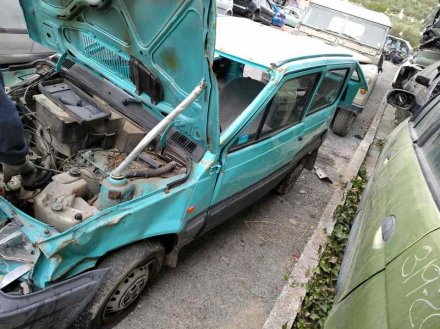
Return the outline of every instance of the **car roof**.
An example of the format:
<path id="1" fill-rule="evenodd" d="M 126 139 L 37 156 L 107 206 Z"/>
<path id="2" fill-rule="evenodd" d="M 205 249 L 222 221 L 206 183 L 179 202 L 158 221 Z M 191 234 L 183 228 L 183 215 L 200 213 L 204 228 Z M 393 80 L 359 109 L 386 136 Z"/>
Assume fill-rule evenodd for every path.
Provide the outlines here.
<path id="1" fill-rule="evenodd" d="M 225 16 L 217 17 L 216 40 L 216 51 L 228 55 L 262 66 L 267 67 L 280 66 L 286 63 L 301 59 L 317 57 L 353 57 L 353 53 L 344 49 L 329 45 L 320 40 L 304 36 L 299 36 L 286 32 L 243 18 Z"/>
<path id="2" fill-rule="evenodd" d="M 310 3 L 330 8 L 337 11 L 342 12 L 346 14 L 354 16 L 386 26 L 391 27 L 391 21 L 389 17 L 383 13 L 381 13 L 367 9 L 361 6 L 350 3 L 345 1 L 327 0 L 312 0 Z"/>

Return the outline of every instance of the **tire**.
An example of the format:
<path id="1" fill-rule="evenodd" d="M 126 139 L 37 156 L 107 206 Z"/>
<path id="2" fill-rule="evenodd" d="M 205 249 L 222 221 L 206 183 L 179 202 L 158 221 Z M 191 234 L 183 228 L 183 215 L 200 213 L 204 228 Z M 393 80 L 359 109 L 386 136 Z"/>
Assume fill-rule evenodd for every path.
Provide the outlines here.
<path id="1" fill-rule="evenodd" d="M 356 114 L 346 110 L 339 109 L 334 120 L 333 127 L 333 132 L 337 135 L 342 137 L 346 136 L 350 129 L 356 117 Z"/>
<path id="2" fill-rule="evenodd" d="M 233 12 L 231 11 L 227 11 L 226 14 L 226 16 L 233 16 Z"/>
<path id="3" fill-rule="evenodd" d="M 260 12 L 257 10 L 253 12 L 252 15 L 251 19 L 256 22 L 259 22 L 260 20 Z"/>
<path id="4" fill-rule="evenodd" d="M 96 294 L 75 322 L 73 328 L 84 329 L 107 328 L 112 328 L 129 314 L 136 305 L 139 297 L 146 287 L 149 282 L 159 273 L 162 267 L 165 251 L 163 246 L 156 242 L 146 241 L 129 246 L 107 256 L 103 260 L 98 266 L 98 268 L 111 268 L 108 272 Z"/>
<path id="5" fill-rule="evenodd" d="M 280 195 L 285 195 L 290 192 L 295 184 L 295 183 L 300 176 L 304 168 L 304 163 L 302 160 L 293 170 L 289 172 L 289 173 L 278 185 L 274 190 L 274 193 Z"/>

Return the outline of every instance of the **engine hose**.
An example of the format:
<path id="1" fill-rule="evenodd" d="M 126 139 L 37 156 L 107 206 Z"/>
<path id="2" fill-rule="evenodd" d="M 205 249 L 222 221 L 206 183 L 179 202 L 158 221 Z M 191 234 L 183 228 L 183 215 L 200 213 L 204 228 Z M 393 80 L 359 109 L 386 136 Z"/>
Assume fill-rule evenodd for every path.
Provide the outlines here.
<path id="1" fill-rule="evenodd" d="M 53 173 L 51 169 L 49 172 L 50 167 L 51 161 L 50 157 L 47 157 L 42 164 L 43 166 L 40 168 L 44 168 L 40 174 L 33 179 L 32 179 L 30 183 L 27 183 L 26 180 L 23 180 L 22 183 L 24 187 L 34 189 L 40 188 L 46 186 L 51 180 L 52 175 L 53 177 Z M 41 166 L 36 166 L 36 168 L 37 168 Z"/>
<path id="2" fill-rule="evenodd" d="M 177 163 L 173 161 L 172 161 L 163 166 L 156 169 L 148 169 L 134 170 L 128 171 L 125 175 L 126 178 L 133 178 L 144 177 L 142 178 L 151 177 L 156 177 L 164 174 L 172 170 L 176 167 Z"/>

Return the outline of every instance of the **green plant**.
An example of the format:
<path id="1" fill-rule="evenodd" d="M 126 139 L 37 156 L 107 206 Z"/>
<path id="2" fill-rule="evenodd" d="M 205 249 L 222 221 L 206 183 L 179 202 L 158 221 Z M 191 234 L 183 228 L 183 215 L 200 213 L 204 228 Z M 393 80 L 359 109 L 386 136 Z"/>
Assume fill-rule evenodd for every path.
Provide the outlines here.
<path id="1" fill-rule="evenodd" d="M 347 195 L 344 205 L 338 206 L 334 213 L 335 226 L 332 234 L 329 238 L 328 243 L 323 252 L 318 266 L 314 271 L 313 277 L 308 283 L 306 287 L 307 293 L 303 301 L 302 307 L 293 326 L 294 329 L 323 329 L 326 318 L 332 307 L 334 298 L 336 293 L 336 284 L 339 271 L 352 224 L 355 217 L 360 198 L 365 188 L 367 180 L 367 173 L 363 166 L 357 176 L 353 181 L 353 185 Z"/>
<path id="2" fill-rule="evenodd" d="M 409 0 L 387 0 L 383 1 L 375 0 L 353 0 L 351 1 L 360 4 L 366 8 L 379 12 L 382 12 L 390 16 L 392 23 L 392 27 L 391 34 L 409 41 L 413 47 L 417 47 L 420 40 L 420 31 L 422 26 L 422 22 L 434 11 L 434 9 L 438 4 L 438 0 L 421 0 L 417 1 Z"/>

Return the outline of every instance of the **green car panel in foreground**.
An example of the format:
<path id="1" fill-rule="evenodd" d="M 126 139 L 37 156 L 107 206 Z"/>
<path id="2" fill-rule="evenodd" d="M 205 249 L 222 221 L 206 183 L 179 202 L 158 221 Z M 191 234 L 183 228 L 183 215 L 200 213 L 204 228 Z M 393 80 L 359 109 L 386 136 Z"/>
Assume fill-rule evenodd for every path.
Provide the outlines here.
<path id="1" fill-rule="evenodd" d="M 439 296 L 440 286 L 440 219 L 439 207 L 440 197 L 440 98 L 438 97 L 427 103 L 423 109 L 419 106 L 418 114 L 410 120 L 406 120 L 393 131 L 388 138 L 361 202 L 360 209 L 353 226 L 341 269 L 338 285 L 338 292 L 333 309 L 326 323 L 325 329 L 343 329 L 347 328 L 366 329 L 387 328 L 391 329 L 418 328 L 440 328 Z"/>
<path id="2" fill-rule="evenodd" d="M 39 185 L 22 187 L 19 175 L 5 185 L 0 202 L 0 251 L 4 248 L 8 251 L 0 254 L 0 321 L 3 329 L 33 324 L 33 328 L 46 328 L 55 323 L 62 329 L 73 318 L 64 315 L 66 304 L 76 305 L 74 316 L 88 303 L 76 322 L 80 328 L 110 327 L 129 314 L 143 290 L 163 265 L 176 266 L 180 248 L 274 189 L 279 193 L 287 193 L 304 168 L 311 169 L 337 107 L 343 103 L 352 103 L 359 89 L 368 87 L 363 74 L 353 81 L 353 73 L 361 69 L 352 55 L 317 40 L 294 36 L 241 18 L 221 17 L 215 22 L 215 3 L 209 0 L 174 2 L 115 0 L 37 1 L 21 0 L 31 37 L 58 52 L 59 56 L 32 64 L 11 67 L 3 72 L 11 96 L 22 113 L 34 161 L 50 173 Z M 23 317 L 23 308 L 39 310 L 34 315 Z M 254 42 L 255 38 L 265 40 L 265 48 Z"/>

